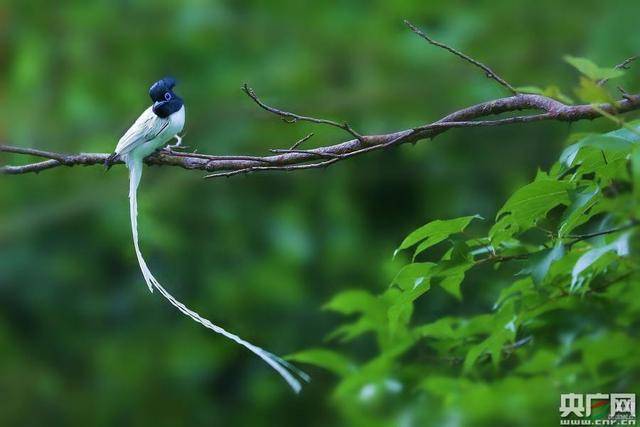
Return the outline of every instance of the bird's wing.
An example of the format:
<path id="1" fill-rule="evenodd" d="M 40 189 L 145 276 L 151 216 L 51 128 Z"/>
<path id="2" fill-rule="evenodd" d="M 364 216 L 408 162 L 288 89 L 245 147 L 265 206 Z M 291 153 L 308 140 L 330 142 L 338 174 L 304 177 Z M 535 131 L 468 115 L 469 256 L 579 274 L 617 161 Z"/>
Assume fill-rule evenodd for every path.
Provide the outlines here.
<path id="1" fill-rule="evenodd" d="M 169 118 L 160 118 L 152 111 L 152 107 L 148 107 L 120 139 L 115 150 L 116 154 L 121 155 L 125 154 L 141 144 L 152 140 L 170 124 Z"/>

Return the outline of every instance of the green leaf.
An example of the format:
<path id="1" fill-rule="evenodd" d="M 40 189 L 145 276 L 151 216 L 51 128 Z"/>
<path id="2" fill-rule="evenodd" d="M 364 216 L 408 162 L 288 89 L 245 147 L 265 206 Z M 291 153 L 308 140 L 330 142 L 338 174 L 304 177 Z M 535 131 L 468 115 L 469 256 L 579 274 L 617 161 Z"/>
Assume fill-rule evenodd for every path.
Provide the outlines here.
<path id="1" fill-rule="evenodd" d="M 439 339 L 450 339 L 457 338 L 457 334 L 454 330 L 454 326 L 458 323 L 459 320 L 449 317 L 439 319 L 435 322 L 420 326 L 415 328 L 414 331 L 418 336 Z"/>
<path id="2" fill-rule="evenodd" d="M 560 156 L 560 161 L 567 167 L 573 166 L 577 159 L 579 151 L 586 147 L 594 148 L 603 152 L 605 157 L 610 161 L 615 157 L 621 156 L 625 156 L 631 151 L 634 146 L 633 142 L 619 136 L 614 135 L 612 133 L 603 135 L 589 135 L 582 139 L 578 142 L 567 147 Z"/>
<path id="3" fill-rule="evenodd" d="M 543 175 L 535 181 L 517 190 L 508 200 L 497 215 L 498 221 L 492 228 L 489 233 L 495 246 L 519 231 L 525 230 L 529 228 L 546 215 L 548 211 L 559 205 L 570 205 L 568 190 L 574 187 L 574 184 L 568 181 L 559 181 L 550 179 Z"/>
<path id="4" fill-rule="evenodd" d="M 469 246 L 466 241 L 459 240 L 454 242 L 453 246 L 447 251 L 431 273 L 433 278 L 438 279 L 433 283 L 438 285 L 458 300 L 462 299 L 460 288 L 461 284 L 464 279 L 466 271 L 473 267 L 474 263 L 474 259 Z"/>
<path id="5" fill-rule="evenodd" d="M 636 146 L 633 151 L 631 156 L 631 160 L 633 181 L 633 189 L 636 203 L 640 205 L 640 146 Z"/>
<path id="6" fill-rule="evenodd" d="M 405 266 L 400 270 L 391 283 L 396 285 L 401 289 L 405 291 L 413 289 L 429 279 L 436 264 L 434 263 L 427 262 L 423 263 L 412 263 Z"/>
<path id="7" fill-rule="evenodd" d="M 558 363 L 559 359 L 559 355 L 549 350 L 543 349 L 538 351 L 528 360 L 517 367 L 516 372 L 523 374 L 545 374 L 552 370 Z"/>
<path id="8" fill-rule="evenodd" d="M 340 325 L 337 328 L 327 335 L 326 340 L 329 341 L 336 339 L 342 342 L 348 342 L 359 336 L 364 334 L 364 333 L 377 330 L 377 325 L 370 318 L 362 317 L 354 322 Z"/>
<path id="9" fill-rule="evenodd" d="M 298 362 L 311 364 L 328 370 L 340 376 L 345 376 L 355 371 L 356 369 L 356 365 L 343 355 L 336 352 L 325 349 L 318 348 L 314 348 L 292 354 L 286 357 L 287 360 Z"/>
<path id="10" fill-rule="evenodd" d="M 366 291 L 362 290 L 347 290 L 336 295 L 327 303 L 323 307 L 323 309 L 335 311 L 344 314 L 350 314 L 360 312 L 365 312 L 371 309 L 379 306 L 379 299 Z"/>
<path id="11" fill-rule="evenodd" d="M 494 332 L 486 339 L 480 343 L 472 347 L 468 352 L 463 364 L 463 371 L 468 374 L 472 369 L 479 358 L 483 354 L 488 353 L 491 357 L 493 364 L 497 368 L 501 360 L 503 348 L 507 342 L 512 341 L 515 336 L 515 332 L 505 327 Z"/>
<path id="12" fill-rule="evenodd" d="M 460 289 L 461 284 L 463 281 L 465 276 L 463 272 L 462 274 L 458 274 L 449 276 L 443 279 L 443 280 L 437 284 L 446 291 L 457 299 L 462 301 L 462 295 Z"/>
<path id="13" fill-rule="evenodd" d="M 598 373 L 598 368 L 605 363 L 611 363 L 619 365 L 629 365 L 631 361 L 637 360 L 637 342 L 621 332 L 613 332 L 605 334 L 596 334 L 592 336 L 585 337 L 575 343 L 575 347 L 581 350 L 584 365 L 589 369 L 595 377 Z"/>
<path id="14" fill-rule="evenodd" d="M 528 277 L 521 279 L 514 282 L 509 286 L 505 288 L 500 292 L 499 296 L 494 305 L 494 310 L 497 309 L 504 303 L 512 298 L 521 299 L 525 295 L 532 293 L 535 289 L 531 279 L 533 278 Z"/>
<path id="15" fill-rule="evenodd" d="M 499 365 L 504 347 L 506 343 L 512 341 L 515 337 L 517 329 L 517 317 L 514 310 L 514 303 L 509 303 L 502 306 L 494 317 L 492 331 L 488 338 L 471 348 L 466 355 L 463 366 L 463 370 L 466 374 L 470 373 L 476 362 L 484 353 L 488 353 L 491 357 L 494 366 L 496 369 Z"/>
<path id="16" fill-rule="evenodd" d="M 431 286 L 431 274 L 436 264 L 432 263 L 414 263 L 406 266 L 399 272 L 393 282 L 403 291 L 395 300 L 388 310 L 388 315 L 389 329 L 393 334 L 398 330 L 399 326 L 408 324 L 413 308 L 413 302 L 419 297 L 429 290 Z"/>
<path id="17" fill-rule="evenodd" d="M 412 346 L 413 340 L 402 340 L 382 351 L 373 359 L 365 364 L 360 366 L 355 372 L 345 377 L 337 387 L 334 392 L 334 396 L 341 401 L 347 401 L 352 402 L 355 395 L 362 400 L 361 392 L 365 386 L 381 385 L 388 384 L 391 377 L 396 359 L 401 356 Z"/>
<path id="18" fill-rule="evenodd" d="M 615 99 L 603 86 L 599 85 L 594 81 L 584 77 L 581 77 L 579 81 L 580 83 L 575 92 L 579 99 L 584 102 L 593 104 L 600 103 L 615 103 Z"/>
<path id="19" fill-rule="evenodd" d="M 621 257 L 629 254 L 629 238 L 632 233 L 631 231 L 627 231 L 614 241 L 609 244 L 593 248 L 582 255 L 578 260 L 572 270 L 572 276 L 571 291 L 575 290 L 580 285 L 584 279 L 581 274 L 599 260 L 604 255 L 610 252 L 614 252 Z"/>
<path id="20" fill-rule="evenodd" d="M 426 283 L 414 291 L 404 293 L 400 299 L 388 309 L 388 328 L 389 332 L 392 336 L 401 331 L 409 324 L 413 311 L 413 306 L 412 302 L 421 295 L 426 292 L 427 292 L 430 287 L 430 283 Z"/>
<path id="21" fill-rule="evenodd" d="M 573 163 L 572 174 L 569 179 L 572 181 L 579 181 L 585 178 L 593 182 L 601 187 L 606 187 L 612 180 L 620 180 L 625 181 L 629 179 L 628 164 L 628 157 L 631 149 L 633 148 L 631 144 L 619 139 L 618 143 L 610 145 L 604 148 L 600 148 L 595 145 L 587 145 L 578 151 Z M 565 167 L 564 172 L 568 172 Z"/>
<path id="22" fill-rule="evenodd" d="M 343 341 L 349 341 L 367 332 L 372 331 L 377 333 L 379 338 L 386 331 L 387 321 L 387 311 L 392 301 L 402 294 L 396 289 L 390 289 L 380 296 L 374 296 L 367 292 L 362 290 L 350 290 L 339 293 L 326 304 L 323 309 L 335 311 L 347 315 L 357 313 L 361 314 L 360 318 L 356 321 L 351 323 L 341 325 L 326 338 L 331 339 L 337 338 Z"/>
<path id="23" fill-rule="evenodd" d="M 453 234 L 462 232 L 474 218 L 482 219 L 479 215 L 474 215 L 447 220 L 435 220 L 415 230 L 407 236 L 395 252 L 394 255 L 401 250 L 406 249 L 417 244 L 417 243 L 422 242 L 415 252 L 414 257 L 421 252 L 434 245 L 441 242 Z"/>
<path id="24" fill-rule="evenodd" d="M 550 85 L 543 89 L 535 86 L 523 86 L 516 88 L 518 92 L 524 93 L 537 94 L 549 97 L 560 101 L 566 104 L 573 104 L 573 100 L 562 92 L 559 87 L 554 85 Z"/>
<path id="25" fill-rule="evenodd" d="M 463 370 L 466 374 L 470 373 L 476 362 L 481 355 L 486 352 L 487 348 L 488 348 L 487 339 L 480 343 L 474 346 L 468 351 L 463 364 Z"/>
<path id="26" fill-rule="evenodd" d="M 633 120 L 635 121 L 628 122 L 625 127 L 607 133 L 606 135 L 621 138 L 626 140 L 629 142 L 640 142 L 640 120 Z"/>
<path id="27" fill-rule="evenodd" d="M 495 320 L 494 314 L 483 314 L 475 316 L 471 318 L 462 320 L 459 327 L 460 329 L 460 336 L 465 337 L 470 337 L 474 335 L 484 335 L 489 333 L 493 330 L 494 326 Z"/>
<path id="28" fill-rule="evenodd" d="M 600 67 L 588 59 L 566 55 L 564 59 L 581 73 L 593 80 L 608 79 L 612 79 L 620 77 L 624 75 L 624 70 L 613 68 L 604 68 Z"/>
<path id="29" fill-rule="evenodd" d="M 474 264 L 473 258 L 465 258 L 462 260 L 448 260 L 440 261 L 437 265 L 437 267 L 432 276 L 441 280 L 437 284 L 447 292 L 459 300 L 463 299 L 460 289 L 461 284 L 463 281 L 466 273 Z"/>
<path id="30" fill-rule="evenodd" d="M 560 239 L 559 239 L 555 246 L 551 249 L 544 250 L 531 255 L 528 260 L 528 266 L 523 271 L 523 273 L 531 274 L 532 279 L 536 285 L 539 285 L 543 280 L 549 271 L 552 264 L 553 263 L 563 257 L 565 253 L 565 248 Z"/>
<path id="31" fill-rule="evenodd" d="M 597 202 L 602 198 L 599 187 L 594 184 L 575 191 L 570 191 L 571 203 L 566 211 L 565 211 L 561 220 L 559 231 L 559 238 L 567 234 L 580 225 L 585 223 L 594 215 L 599 211 L 592 209 Z"/>

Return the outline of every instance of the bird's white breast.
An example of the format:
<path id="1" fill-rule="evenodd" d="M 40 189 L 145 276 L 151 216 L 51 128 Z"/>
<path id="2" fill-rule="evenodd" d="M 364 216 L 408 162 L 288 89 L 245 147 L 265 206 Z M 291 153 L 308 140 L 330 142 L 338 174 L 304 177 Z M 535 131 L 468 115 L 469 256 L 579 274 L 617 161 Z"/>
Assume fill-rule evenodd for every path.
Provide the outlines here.
<path id="1" fill-rule="evenodd" d="M 170 135 L 167 141 L 182 131 L 185 123 L 185 110 L 184 105 L 178 111 L 169 116 L 170 123 L 166 130 Z"/>
<path id="2" fill-rule="evenodd" d="M 158 135 L 151 143 L 155 146 L 154 150 L 163 146 L 176 135 L 181 132 L 184 126 L 185 122 L 185 109 L 183 105 L 178 111 L 172 114 L 168 117 L 169 123 L 167 127 L 162 131 Z"/>

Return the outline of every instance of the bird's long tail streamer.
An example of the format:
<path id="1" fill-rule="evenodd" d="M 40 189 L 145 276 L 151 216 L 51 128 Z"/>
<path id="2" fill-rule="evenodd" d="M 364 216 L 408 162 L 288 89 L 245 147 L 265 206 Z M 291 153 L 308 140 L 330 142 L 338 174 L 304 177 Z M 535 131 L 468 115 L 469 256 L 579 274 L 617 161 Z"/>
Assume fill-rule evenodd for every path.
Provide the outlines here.
<path id="1" fill-rule="evenodd" d="M 144 259 L 139 246 L 137 224 L 137 190 L 141 177 L 143 165 L 142 160 L 127 158 L 126 162 L 130 175 L 130 189 L 129 193 L 130 205 L 130 212 L 133 241 L 136 254 L 143 276 L 151 292 L 155 289 L 182 313 L 207 328 L 243 346 L 261 358 L 282 376 L 297 394 L 301 388 L 300 381 L 293 375 L 295 374 L 306 382 L 310 381 L 310 377 L 305 373 L 281 358 L 265 350 L 214 324 L 188 308 L 168 292 L 151 273 Z"/>

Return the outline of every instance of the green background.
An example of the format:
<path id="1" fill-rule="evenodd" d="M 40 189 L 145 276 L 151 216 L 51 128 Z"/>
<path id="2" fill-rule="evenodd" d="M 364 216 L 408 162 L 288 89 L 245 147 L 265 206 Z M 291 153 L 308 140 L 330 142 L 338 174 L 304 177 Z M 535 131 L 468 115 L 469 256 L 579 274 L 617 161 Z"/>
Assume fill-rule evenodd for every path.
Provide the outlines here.
<path id="1" fill-rule="evenodd" d="M 561 59 L 565 53 L 589 58 L 610 67 L 639 50 L 638 1 L 510 1 L 284 2 L 133 1 L 54 2 L 11 0 L 0 5 L 0 140 L 14 145 L 69 152 L 110 152 L 123 132 L 149 103 L 148 85 L 168 73 L 180 80 L 176 90 L 185 100 L 187 116 L 185 144 L 202 153 L 264 155 L 271 148 L 285 148 L 309 132 L 316 132 L 307 147 L 337 143 L 347 138 L 343 131 L 303 124 L 287 124 L 257 108 L 239 89 L 247 81 L 266 102 L 295 112 L 346 121 L 363 134 L 384 133 L 426 123 L 462 107 L 505 95 L 503 89 L 461 60 L 427 44 L 401 24 L 406 17 L 433 36 L 485 62 L 515 86 L 559 84 L 570 96 L 577 73 Z M 146 288 L 135 261 L 129 227 L 126 170 L 119 165 L 106 174 L 100 167 L 59 168 L 36 175 L 0 176 L 0 425 L 346 425 L 339 403 L 329 398 L 336 379 L 326 371 L 304 366 L 314 380 L 296 397 L 273 371 L 246 350 L 194 324 Z M 206 181 L 196 172 L 167 167 L 146 167 L 140 189 L 140 226 L 142 246 L 151 269 L 173 294 L 206 317 L 281 356 L 321 344 L 340 319 L 319 309 L 336 291 L 353 287 L 382 291 L 400 267 L 390 256 L 405 234 L 431 219 L 477 214 L 491 219 L 509 194 L 555 160 L 571 131 L 607 129 L 607 122 L 573 124 L 541 123 L 491 129 L 453 130 L 431 142 L 368 154 L 319 171 L 261 174 Z M 440 290 L 434 292 L 420 317 L 483 310 L 472 297 L 459 303 Z M 353 347 L 356 354 L 369 355 L 367 343 Z M 0 163 L 17 163 L 25 158 L 2 156 Z M 544 417 L 555 416 L 558 405 L 552 405 Z M 473 283 L 464 283 L 466 297 Z"/>

